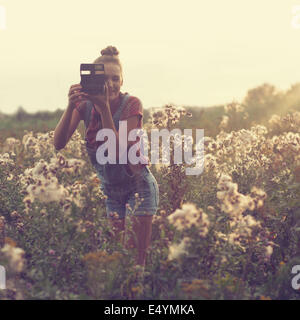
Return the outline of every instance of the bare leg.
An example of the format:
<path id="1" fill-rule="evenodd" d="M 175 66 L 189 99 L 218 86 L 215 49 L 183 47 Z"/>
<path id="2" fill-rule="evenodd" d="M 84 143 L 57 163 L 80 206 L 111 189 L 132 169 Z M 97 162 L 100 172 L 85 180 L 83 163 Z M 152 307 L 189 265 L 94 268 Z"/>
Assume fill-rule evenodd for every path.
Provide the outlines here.
<path id="1" fill-rule="evenodd" d="M 143 216 L 131 216 L 128 218 L 132 219 L 132 229 L 133 233 L 129 235 L 129 238 L 126 244 L 126 248 L 137 248 L 136 264 L 143 266 L 145 266 L 146 262 L 147 249 L 148 249 L 151 240 L 152 228 L 152 215 Z"/>
<path id="2" fill-rule="evenodd" d="M 124 232 L 121 231 L 125 231 L 125 218 L 121 218 L 123 219 L 109 219 L 111 225 L 115 234 L 115 238 L 116 240 L 121 242 L 124 246 Z"/>

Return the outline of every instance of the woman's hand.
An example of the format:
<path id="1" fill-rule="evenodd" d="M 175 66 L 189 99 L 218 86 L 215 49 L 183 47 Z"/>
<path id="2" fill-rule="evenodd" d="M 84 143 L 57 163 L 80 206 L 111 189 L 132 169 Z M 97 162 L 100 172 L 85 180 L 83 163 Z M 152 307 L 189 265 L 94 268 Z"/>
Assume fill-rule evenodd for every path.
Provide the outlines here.
<path id="1" fill-rule="evenodd" d="M 75 108 L 77 104 L 88 98 L 88 95 L 85 93 L 80 90 L 82 90 L 82 86 L 79 84 L 75 84 L 70 87 L 69 94 L 68 93 L 69 102 L 68 106 L 73 109 Z"/>
<path id="2" fill-rule="evenodd" d="M 87 94 L 87 98 L 93 102 L 98 113 L 101 114 L 103 110 L 104 110 L 110 107 L 109 100 L 109 96 L 107 84 L 105 83 L 104 89 L 104 93 L 103 94 L 93 95 Z"/>

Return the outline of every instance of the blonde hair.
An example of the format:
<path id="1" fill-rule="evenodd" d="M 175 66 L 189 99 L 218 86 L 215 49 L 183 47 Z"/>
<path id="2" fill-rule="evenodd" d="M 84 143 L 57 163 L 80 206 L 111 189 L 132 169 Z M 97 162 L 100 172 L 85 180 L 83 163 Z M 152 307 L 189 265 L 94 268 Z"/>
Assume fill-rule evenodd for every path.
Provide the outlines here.
<path id="1" fill-rule="evenodd" d="M 101 56 L 96 59 L 93 63 L 113 63 L 119 66 L 121 71 L 122 79 L 123 77 L 122 73 L 123 75 L 122 65 L 119 58 L 119 52 L 117 48 L 113 46 L 107 46 L 107 47 L 101 50 Z"/>

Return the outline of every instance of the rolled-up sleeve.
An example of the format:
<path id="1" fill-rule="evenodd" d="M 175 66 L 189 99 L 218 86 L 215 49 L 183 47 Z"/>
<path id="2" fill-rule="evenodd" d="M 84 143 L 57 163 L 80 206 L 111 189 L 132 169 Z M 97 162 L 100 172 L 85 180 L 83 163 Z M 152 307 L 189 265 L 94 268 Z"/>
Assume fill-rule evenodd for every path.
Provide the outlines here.
<path id="1" fill-rule="evenodd" d="M 133 116 L 139 115 L 139 122 L 138 127 L 141 128 L 142 128 L 143 108 L 142 104 L 139 98 L 132 96 L 128 99 L 128 100 L 127 104 L 124 109 L 120 118 L 120 120 L 125 120 Z"/>

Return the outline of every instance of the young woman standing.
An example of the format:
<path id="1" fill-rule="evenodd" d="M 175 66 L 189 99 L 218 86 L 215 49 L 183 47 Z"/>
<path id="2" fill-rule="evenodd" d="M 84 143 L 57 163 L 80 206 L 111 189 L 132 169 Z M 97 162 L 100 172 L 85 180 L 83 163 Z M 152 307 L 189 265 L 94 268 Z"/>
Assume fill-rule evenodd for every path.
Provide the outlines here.
<path id="1" fill-rule="evenodd" d="M 159 202 L 159 194 L 157 182 L 146 164 L 132 165 L 130 162 L 126 164 L 119 164 L 119 125 L 119 121 L 127 121 L 127 136 L 132 129 L 142 128 L 143 107 L 139 99 L 126 93 L 120 91 L 123 81 L 122 66 L 118 56 L 119 52 L 115 47 L 109 46 L 101 51 L 101 55 L 93 63 L 104 63 L 106 81 L 104 95 L 89 95 L 81 91 L 81 84 L 75 84 L 70 87 L 68 98 L 69 103 L 54 132 L 54 147 L 59 150 L 65 147 L 81 120 L 85 122 L 85 139 L 87 152 L 101 182 L 101 189 L 106 196 L 106 204 L 107 216 L 118 234 L 125 229 L 125 216 L 129 215 L 132 220 L 134 234 L 129 237 L 130 240 L 126 243 L 126 247 L 137 247 L 136 263 L 145 267 L 146 251 L 151 241 L 152 223 L 152 217 L 156 214 Z M 99 164 L 96 159 L 96 152 L 98 148 L 105 141 L 96 141 L 96 136 L 98 131 L 105 128 L 113 130 L 116 138 L 116 164 Z M 134 208 L 137 192 L 142 201 L 132 215 L 130 209 Z M 133 144 L 138 141 L 127 141 L 128 149 Z"/>

